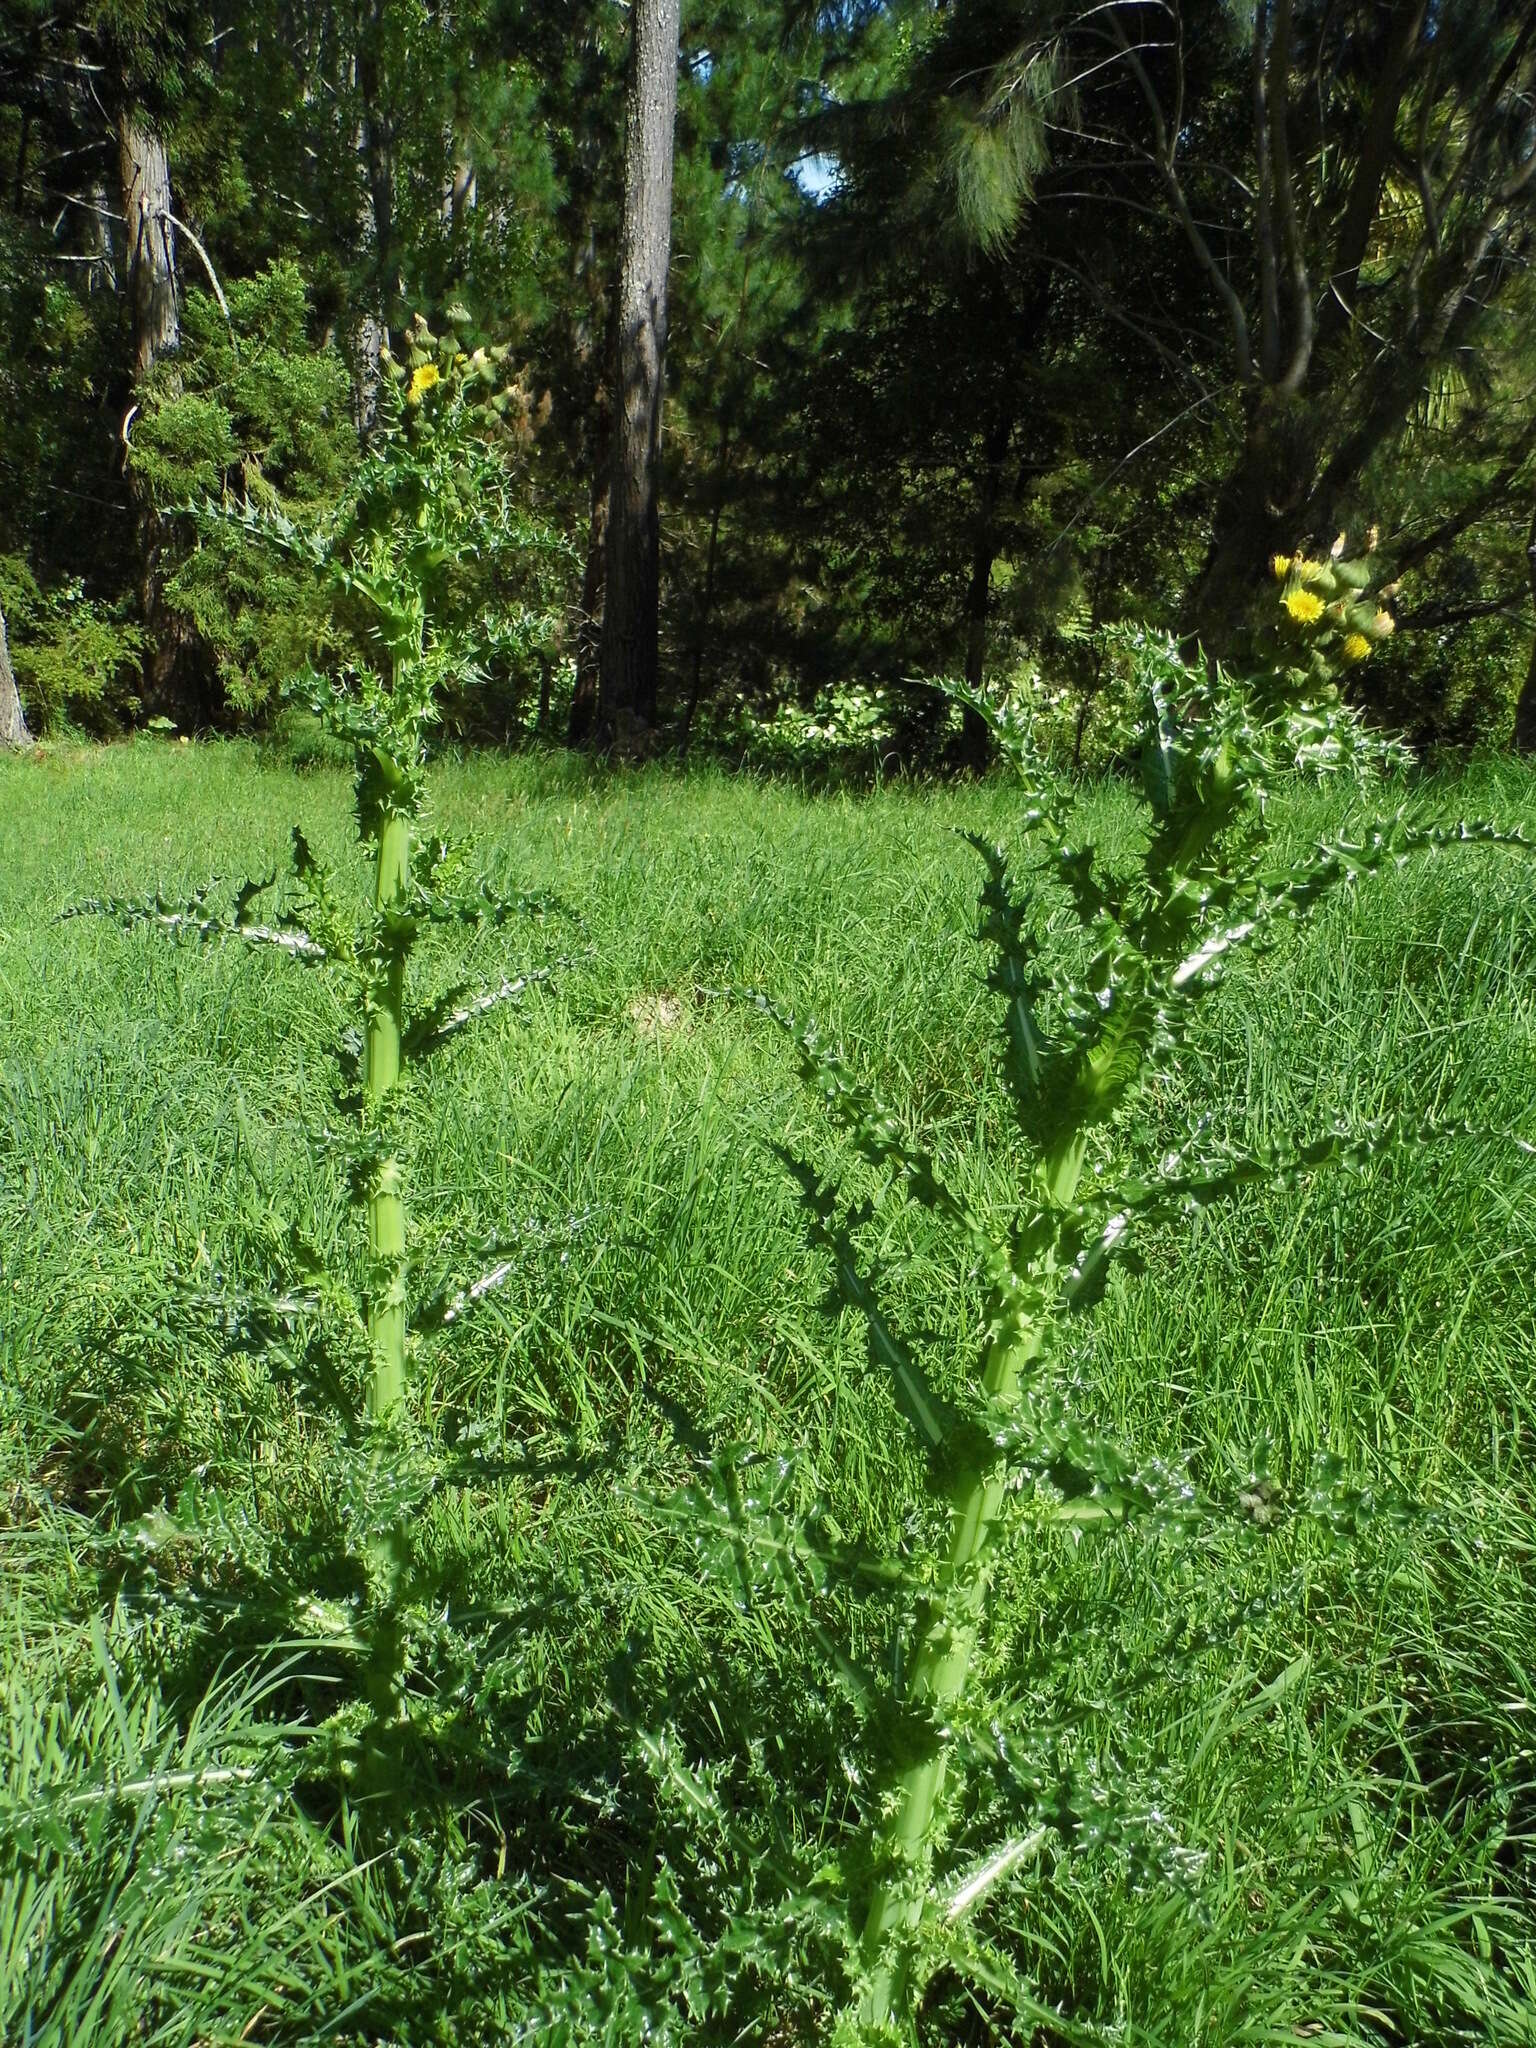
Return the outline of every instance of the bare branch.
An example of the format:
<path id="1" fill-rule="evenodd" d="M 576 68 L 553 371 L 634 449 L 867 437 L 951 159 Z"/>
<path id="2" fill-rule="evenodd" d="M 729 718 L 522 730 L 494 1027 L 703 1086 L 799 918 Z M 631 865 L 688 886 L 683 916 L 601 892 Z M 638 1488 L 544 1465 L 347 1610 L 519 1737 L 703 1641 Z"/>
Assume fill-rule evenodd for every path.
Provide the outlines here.
<path id="1" fill-rule="evenodd" d="M 1322 323 L 1326 338 L 1345 326 L 1352 311 L 1359 274 L 1379 209 L 1384 179 L 1390 162 L 1402 97 L 1422 35 L 1427 0 L 1399 0 L 1393 19 L 1380 75 L 1377 81 L 1333 255 L 1329 278 L 1333 294 L 1325 304 Z M 1426 96 L 1420 122 L 1419 165 L 1428 233 L 1437 236 L 1436 211 L 1428 182 L 1424 148 L 1431 97 Z"/>
<path id="2" fill-rule="evenodd" d="M 1130 43 L 1117 17 L 1111 16 L 1112 30 L 1140 88 L 1152 118 L 1156 145 L 1155 159 L 1189 243 L 1227 313 L 1231 329 L 1239 383 L 1250 386 L 1257 382 L 1246 315 L 1242 303 L 1193 216 L 1175 166 L 1176 136 L 1169 133 L 1158 95 L 1135 47 Z"/>
<path id="3" fill-rule="evenodd" d="M 1251 64 L 1253 111 L 1257 165 L 1256 225 L 1260 270 L 1260 368 L 1265 381 L 1273 381 L 1280 372 L 1280 315 L 1277 255 L 1275 246 L 1272 199 L 1273 177 L 1270 144 L 1270 118 L 1267 100 L 1267 48 L 1269 37 L 1268 0 L 1256 0 Z"/>
<path id="4" fill-rule="evenodd" d="M 1426 535 L 1411 543 L 1395 558 L 1392 577 L 1399 577 L 1452 546 L 1458 538 L 1504 499 L 1536 446 L 1536 413 L 1533 414 L 1514 444 L 1508 458 L 1493 478 L 1461 507 Z"/>
<path id="5" fill-rule="evenodd" d="M 1523 616 L 1527 600 L 1527 593 L 1523 588 L 1494 599 L 1458 605 L 1446 603 L 1428 605 L 1397 618 L 1398 631 L 1409 632 L 1461 624 L 1485 617 L 1504 615 L 1517 619 Z"/>
<path id="6" fill-rule="evenodd" d="M 159 219 L 173 227 L 190 243 L 200 259 L 211 284 L 216 299 L 230 332 L 232 343 L 235 339 L 229 307 L 224 293 L 206 250 L 199 239 L 182 221 L 167 210 L 162 210 Z"/>
<path id="7" fill-rule="evenodd" d="M 1273 177 L 1273 197 L 1287 269 L 1286 286 L 1294 337 L 1290 360 L 1278 380 L 1277 389 L 1282 396 L 1292 396 L 1300 389 L 1311 360 L 1315 321 L 1291 167 L 1289 136 L 1289 79 L 1291 56 L 1291 0 L 1275 0 L 1275 20 L 1269 53 L 1266 98 Z"/>

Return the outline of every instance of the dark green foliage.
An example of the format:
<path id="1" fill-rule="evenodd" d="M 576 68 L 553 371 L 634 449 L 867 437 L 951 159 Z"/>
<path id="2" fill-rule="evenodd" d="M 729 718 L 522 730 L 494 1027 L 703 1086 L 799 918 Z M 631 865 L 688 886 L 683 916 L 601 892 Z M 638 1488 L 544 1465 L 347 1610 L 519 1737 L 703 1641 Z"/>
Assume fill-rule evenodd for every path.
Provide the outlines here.
<path id="1" fill-rule="evenodd" d="M 120 607 L 107 607 L 91 600 L 78 580 L 42 591 L 24 560 L 0 555 L 0 610 L 6 621 L 12 659 L 26 706 L 42 734 L 72 724 L 94 733 L 109 732 L 135 708 L 143 636 L 138 628 L 122 619 Z"/>
<path id="2" fill-rule="evenodd" d="M 1351 694 L 1419 742 L 1506 740 L 1533 632 L 1525 553 L 1533 500 L 1527 103 L 1535 60 L 1522 9 L 1330 9 L 1306 0 L 1240 21 L 1212 3 L 1187 8 L 1153 47 L 1135 6 L 804 7 L 702 0 L 682 20 L 663 516 L 663 724 L 680 744 L 821 773 L 828 728 L 856 727 L 858 771 L 982 765 L 983 727 L 952 718 L 912 679 L 938 670 L 1038 694 L 1068 758 L 1101 768 L 1121 751 L 1124 696 L 1101 657 L 1103 627 L 1126 619 L 1238 653 L 1263 563 L 1272 552 L 1325 554 L 1340 527 L 1375 524 L 1401 637 L 1352 677 Z M 377 408 L 376 350 L 416 309 L 467 308 L 477 335 L 511 347 L 549 424 L 527 469 L 526 507 L 590 564 L 563 577 L 561 643 L 527 657 L 516 589 L 481 608 L 511 633 L 448 714 L 458 736 L 507 742 L 563 730 L 601 607 L 596 570 L 608 463 L 625 10 L 384 0 L 341 15 L 262 0 L 225 22 L 196 7 L 19 9 L 0 46 L 0 307 L 11 342 L 0 370 L 0 546 L 48 592 L 81 592 L 106 620 L 142 631 L 141 678 L 116 677 L 91 721 L 169 715 L 187 729 L 266 723 L 321 620 L 288 572 L 182 520 L 178 509 L 251 466 L 296 506 L 337 500 Z M 181 335 L 138 391 L 121 123 L 164 145 Z"/>
<path id="3" fill-rule="evenodd" d="M 288 681 L 307 666 L 324 664 L 340 651 L 330 623 L 328 592 L 304 567 L 256 547 L 237 525 L 191 522 L 188 509 L 205 502 L 226 506 L 246 502 L 306 525 L 330 512 L 348 489 L 357 460 L 347 367 L 335 347 L 316 349 L 310 340 L 308 296 L 298 267 L 282 261 L 251 280 L 232 281 L 226 314 L 207 290 L 192 290 L 183 309 L 183 343 L 173 373 L 163 373 L 131 429 L 130 464 L 178 536 L 165 586 L 167 603 L 186 622 L 215 673 L 218 699 L 239 720 L 269 714 Z"/>

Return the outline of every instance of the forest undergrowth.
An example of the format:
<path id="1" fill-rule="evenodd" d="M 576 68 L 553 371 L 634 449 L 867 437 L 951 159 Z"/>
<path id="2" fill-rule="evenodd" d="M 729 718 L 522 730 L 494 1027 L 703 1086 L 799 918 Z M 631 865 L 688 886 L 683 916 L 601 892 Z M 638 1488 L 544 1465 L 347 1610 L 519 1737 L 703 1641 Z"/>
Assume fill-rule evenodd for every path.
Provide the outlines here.
<path id="1" fill-rule="evenodd" d="M 0 2033 L 8 2043 L 824 2041 L 833 2011 L 816 1952 L 818 1902 L 868 1810 L 855 1722 L 817 1615 L 701 1568 L 698 1527 L 672 1508 L 708 1450 L 749 1445 L 788 1505 L 872 1554 L 904 1555 L 923 1510 L 922 1462 L 850 1314 L 825 1314 L 826 1272 L 776 1148 L 825 1160 L 837 1150 L 783 1040 L 725 991 L 767 988 L 963 1167 L 975 1203 L 1005 1192 L 1007 1102 L 990 1057 L 996 1022 L 975 946 L 977 861 L 952 827 L 1008 842 L 1020 799 L 1008 784 L 808 797 L 783 784 L 659 770 L 613 775 L 562 756 L 480 757 L 431 770 L 433 821 L 474 836 L 495 887 L 543 895 L 560 970 L 445 1051 L 411 1156 L 415 1281 L 437 1304 L 413 1360 L 413 1423 L 454 1461 L 450 1484 L 408 1438 L 390 1469 L 430 1595 L 401 1652 L 411 1710 L 359 1760 L 343 1717 L 360 1583 L 358 1463 L 329 1418 L 326 1357 L 299 1312 L 262 1323 L 245 1291 L 332 1270 L 355 1223 L 328 1058 L 348 1022 L 334 991 L 264 950 L 142 943 L 70 907 L 160 884 L 168 898 L 283 867 L 291 823 L 340 871 L 347 845 L 345 780 L 238 745 L 144 742 L 0 763 Z M 1156 1526 L 1060 1534 L 1009 1561 L 981 1657 L 996 1743 L 1053 1712 L 1074 1796 L 990 1885 L 985 1945 L 927 1987 L 921 2036 L 932 2043 L 1536 2043 L 1536 1500 L 1536 1168 L 1497 1133 L 1536 1138 L 1536 932 L 1528 864 L 1472 848 L 1338 895 L 1262 961 L 1238 960 L 1193 1026 L 1194 1076 L 1211 1117 L 1278 1145 L 1330 1123 L 1428 1115 L 1468 1134 L 1250 1193 L 1143 1238 L 1144 1273 L 1077 1327 L 1070 1366 L 1104 1428 L 1215 1492 L 1245 1483 L 1261 1444 L 1279 1493 L 1327 1453 L 1373 1511 L 1344 1539 L 1267 1529 L 1271 1495 L 1249 1489 L 1247 1529 L 1163 1551 Z M 917 1224 L 887 1245 L 886 1282 L 939 1349 L 973 1344 L 974 1299 Z M 1413 782 L 1414 810 L 1536 826 L 1536 776 L 1507 764 Z M 1278 794 L 1278 836 L 1298 850 L 1383 807 L 1354 789 Z M 1082 796 L 1089 834 L 1111 868 L 1136 829 L 1128 792 L 1108 781 Z M 528 944 L 495 926 L 445 941 L 467 978 L 495 981 Z M 795 1912 L 765 1925 L 766 1871 L 799 1873 Z M 1195 1106 L 1162 1085 L 1142 1112 L 1173 1138 Z M 856 1645 L 876 1667 L 901 1653 L 880 1637 Z"/>

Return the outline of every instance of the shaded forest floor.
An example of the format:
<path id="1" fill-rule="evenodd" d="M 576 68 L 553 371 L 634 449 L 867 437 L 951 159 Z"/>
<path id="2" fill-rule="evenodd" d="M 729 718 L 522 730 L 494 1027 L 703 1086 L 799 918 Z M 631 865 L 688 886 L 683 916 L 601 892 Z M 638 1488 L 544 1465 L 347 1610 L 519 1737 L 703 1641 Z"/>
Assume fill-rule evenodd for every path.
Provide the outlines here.
<path id="1" fill-rule="evenodd" d="M 831 1323 L 776 1143 L 830 1149 L 780 1038 L 716 992 L 753 983 L 807 1015 L 970 1173 L 1002 1172 L 1004 1103 L 987 1063 L 995 1020 L 973 941 L 978 865 L 953 826 L 1007 840 L 1017 800 L 1005 785 L 825 798 L 716 776 L 603 775 L 562 757 L 476 758 L 433 771 L 435 814 L 504 886 L 552 891 L 564 907 L 474 941 L 481 973 L 566 956 L 552 983 L 465 1035 L 414 1114 L 411 1209 L 423 1279 L 471 1278 L 477 1248 L 516 1247 L 507 1278 L 416 1360 L 416 1401 L 440 1438 L 496 1454 L 422 1505 L 418 1534 L 441 1594 L 412 1675 L 419 1712 L 389 1781 L 341 1801 L 320 1726 L 350 1682 L 338 1628 L 295 1631 L 293 1587 L 344 1608 L 350 1583 L 313 1351 L 187 1307 L 185 1290 L 256 1284 L 293 1256 L 294 1228 L 330 1262 L 357 1255 L 339 1167 L 313 1151 L 332 1109 L 327 1052 L 346 1021 L 319 980 L 282 960 L 56 918 L 74 903 L 281 869 L 292 822 L 345 870 L 351 792 L 337 773 L 294 774 L 248 747 L 143 744 L 0 764 L 0 2039 L 38 2044 L 353 2041 L 820 2041 L 827 2011 L 800 1958 L 741 1972 L 721 2013 L 670 2022 L 659 1896 L 719 1947 L 759 1865 L 837 1853 L 852 1816 L 823 1648 L 795 1616 L 739 1607 L 658 1505 L 688 1472 L 676 1423 L 783 1458 L 848 1531 L 894 1541 L 920 1497 L 912 1451 L 850 1319 Z M 1164 1569 L 1151 1536 L 1094 1540 L 1018 1566 L 988 1658 L 1000 1718 L 1038 1708 L 1038 1642 L 1070 1653 L 1068 1744 L 1144 1821 L 1138 1850 L 1043 1858 L 1001 1892 L 987 1930 L 1061 2019 L 1007 2033 L 998 2002 L 935 1986 L 930 2040 L 1536 2042 L 1536 1391 L 1536 1166 L 1491 1135 L 1250 1198 L 1148 1241 L 1147 1269 L 1086 1321 L 1077 1367 L 1100 1413 L 1142 1447 L 1211 1475 L 1244 1469 L 1262 1438 L 1282 1474 L 1331 1449 L 1361 1483 L 1417 1503 L 1334 1547 L 1215 1546 Z M 1197 1097 L 1154 1106 L 1175 1130 L 1198 1108 L 1279 1139 L 1396 1109 L 1536 1137 L 1536 895 L 1529 866 L 1478 853 L 1419 867 L 1327 912 L 1270 960 L 1243 963 L 1205 1013 Z M 727 1804 L 737 1864 L 695 1853 L 634 1737 L 665 1726 Z M 913 1241 L 898 1246 L 904 1307 L 963 1354 L 973 1341 L 969 1283 Z M 1425 810 L 1536 822 L 1536 775 L 1493 766 L 1413 790 Z M 1298 840 L 1341 828 L 1360 799 L 1293 791 L 1276 799 Z M 574 1991 L 596 1925 L 651 1962 L 643 1996 L 608 1965 Z M 1132 821 L 1118 790 L 1088 791 L 1084 818 L 1111 850 Z M 1111 1686 L 1101 1616 L 1142 1675 Z M 1235 1616 L 1221 1640 L 1190 1647 L 1191 1615 Z"/>

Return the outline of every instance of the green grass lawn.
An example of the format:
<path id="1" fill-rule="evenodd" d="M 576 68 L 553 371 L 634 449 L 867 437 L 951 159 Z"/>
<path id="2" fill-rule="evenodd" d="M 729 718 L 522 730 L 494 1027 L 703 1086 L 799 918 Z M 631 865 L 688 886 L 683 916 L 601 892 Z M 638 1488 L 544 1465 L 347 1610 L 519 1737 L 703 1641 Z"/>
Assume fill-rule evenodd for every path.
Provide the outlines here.
<path id="1" fill-rule="evenodd" d="M 572 954 L 552 984 L 465 1033 L 412 1113 L 417 1286 L 452 1291 L 507 1258 L 505 1280 L 417 1354 L 412 1401 L 435 1441 L 473 1450 L 466 1479 L 423 1500 L 413 1534 L 437 1596 L 411 1647 L 411 1721 L 384 1776 L 347 1778 L 337 1730 L 358 1572 L 324 1381 L 355 1363 L 285 1325 L 270 1345 L 182 1297 L 269 1280 L 301 1234 L 330 1260 L 356 1256 L 341 1169 L 320 1147 L 340 1015 L 322 982 L 284 960 L 57 917 L 79 900 L 265 874 L 284 863 L 291 823 L 345 868 L 351 796 L 342 775 L 298 774 L 250 747 L 145 744 L 0 762 L 0 1742 L 0 2042 L 821 2042 L 839 1994 L 797 1932 L 776 1944 L 751 1917 L 777 1870 L 814 1889 L 868 1809 L 849 1712 L 818 1629 L 764 1585 L 744 1604 L 668 1503 L 692 1469 L 687 1440 L 755 1448 L 794 1500 L 893 1550 L 922 1509 L 916 1457 L 851 1317 L 832 1321 L 776 1144 L 836 1155 L 780 1036 L 716 992 L 754 983 L 816 1020 L 981 1194 L 1012 1169 L 975 924 L 978 863 L 952 827 L 1010 838 L 1008 786 L 827 796 L 704 775 L 604 775 L 561 757 L 477 758 L 433 771 L 434 812 L 503 886 L 553 891 L 567 908 L 473 941 L 481 972 Z M 1192 1547 L 1137 1533 L 1020 1548 L 985 1656 L 999 1742 L 1050 1757 L 1080 1801 L 988 1906 L 992 1982 L 936 1983 L 924 2022 L 928 2041 L 1536 2043 L 1536 1393 L 1536 1164 L 1497 1133 L 1536 1138 L 1536 885 L 1519 858 L 1469 851 L 1405 869 L 1235 971 L 1204 1013 L 1198 1068 L 1151 1106 L 1172 1137 L 1197 1113 L 1278 1140 L 1401 1109 L 1488 1132 L 1244 1199 L 1147 1239 L 1145 1265 L 1083 1322 L 1073 1365 L 1101 1419 L 1214 1487 L 1269 1441 L 1282 1479 L 1331 1450 L 1376 1503 L 1353 1538 L 1218 1530 Z M 962 1366 L 976 1336 L 972 1278 L 908 1220 L 891 1223 L 902 1309 Z M 1423 811 L 1536 823 L 1536 775 L 1490 767 L 1414 789 Z M 828 1610 L 861 1657 L 890 1667 L 896 1617 L 832 1590 Z M 1351 799 L 1296 790 L 1276 800 L 1298 843 L 1341 825 Z M 1087 827 L 1111 851 L 1134 826 L 1122 791 L 1085 794 Z M 954 1826 L 983 1840 L 996 1806 L 982 1776 Z"/>

